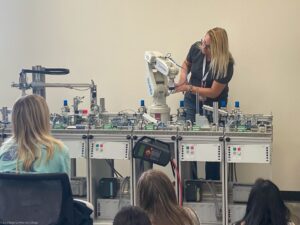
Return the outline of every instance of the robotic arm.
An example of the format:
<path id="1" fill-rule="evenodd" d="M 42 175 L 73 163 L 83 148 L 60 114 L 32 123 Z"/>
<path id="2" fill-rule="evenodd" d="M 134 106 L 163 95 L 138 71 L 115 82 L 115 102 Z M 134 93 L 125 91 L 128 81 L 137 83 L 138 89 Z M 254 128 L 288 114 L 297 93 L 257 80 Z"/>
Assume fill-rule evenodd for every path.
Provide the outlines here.
<path id="1" fill-rule="evenodd" d="M 156 119 L 165 123 L 165 122 L 169 121 L 170 113 L 170 109 L 166 103 L 166 97 L 175 90 L 175 84 L 174 80 L 177 75 L 179 70 L 174 62 L 169 58 L 171 57 L 163 56 L 161 53 L 153 51 L 146 51 L 145 54 L 145 58 L 147 70 L 146 82 L 147 84 L 149 94 L 153 97 L 153 103 L 150 108 L 150 116 L 152 116 Z"/>

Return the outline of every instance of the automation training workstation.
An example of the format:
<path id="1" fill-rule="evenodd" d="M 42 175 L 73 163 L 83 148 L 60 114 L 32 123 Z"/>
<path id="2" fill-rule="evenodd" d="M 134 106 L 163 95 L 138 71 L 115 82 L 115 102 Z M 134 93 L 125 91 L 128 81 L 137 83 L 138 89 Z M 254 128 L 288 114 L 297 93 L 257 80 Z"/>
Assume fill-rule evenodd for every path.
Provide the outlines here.
<path id="1" fill-rule="evenodd" d="M 206 117 L 197 113 L 195 124 L 185 119 L 185 109 L 182 103 L 177 110 L 177 114 L 172 115 L 165 99 L 174 92 L 176 78 L 179 72 L 179 68 L 171 57 L 157 52 L 147 51 L 144 56 L 146 64 L 146 87 L 153 100 L 152 105 L 146 106 L 143 100 L 135 112 L 121 111 L 114 114 L 105 108 L 105 99 L 97 96 L 97 85 L 92 81 L 88 83 L 61 83 L 57 76 L 57 83 L 47 83 L 47 77 L 53 74 L 69 74 L 68 69 L 53 69 L 40 66 L 34 66 L 30 69 L 22 69 L 19 78 L 19 82 L 13 83 L 11 87 L 20 88 L 22 95 L 33 93 L 46 97 L 46 89 L 54 87 L 77 89 L 84 89 L 90 92 L 90 99 L 85 99 L 77 95 L 72 99 L 61 99 L 62 105 L 60 113 L 51 113 L 52 134 L 63 141 L 69 147 L 71 159 L 71 184 L 73 195 L 91 202 L 94 206 L 95 224 L 111 224 L 116 213 L 122 206 L 136 204 L 136 187 L 137 181 L 142 172 L 156 165 L 163 170 L 167 167 L 172 167 L 177 195 L 179 203 L 193 208 L 199 216 L 201 224 L 231 224 L 242 218 L 245 212 L 247 200 L 252 184 L 239 182 L 236 175 L 236 165 L 253 163 L 266 164 L 271 164 L 273 130 L 272 121 L 272 115 L 254 114 L 245 114 L 239 107 L 239 103 L 235 101 L 235 106 L 232 110 L 225 107 L 219 107 L 217 102 L 212 106 L 203 106 L 205 114 L 212 114 L 213 121 L 209 122 Z M 188 171 L 189 167 L 188 162 L 221 162 L 221 181 L 215 181 L 200 179 L 193 179 Z M 10 117 L 11 107 L 1 107 L 1 143 L 11 135 Z M 84 101 L 89 101 L 89 109 L 83 109 L 80 104 Z"/>

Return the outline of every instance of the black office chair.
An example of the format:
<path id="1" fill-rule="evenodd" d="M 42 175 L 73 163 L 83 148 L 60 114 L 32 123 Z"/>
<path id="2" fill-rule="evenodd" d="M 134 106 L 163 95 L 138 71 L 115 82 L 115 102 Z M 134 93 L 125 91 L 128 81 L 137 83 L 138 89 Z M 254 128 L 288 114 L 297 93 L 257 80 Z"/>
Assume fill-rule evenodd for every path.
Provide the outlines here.
<path id="1" fill-rule="evenodd" d="M 73 199 L 69 179 L 67 174 L 58 173 L 54 174 L 24 174 L 4 173 L 0 173 L 0 224 L 15 224 L 38 225 L 73 225 L 74 223 Z"/>

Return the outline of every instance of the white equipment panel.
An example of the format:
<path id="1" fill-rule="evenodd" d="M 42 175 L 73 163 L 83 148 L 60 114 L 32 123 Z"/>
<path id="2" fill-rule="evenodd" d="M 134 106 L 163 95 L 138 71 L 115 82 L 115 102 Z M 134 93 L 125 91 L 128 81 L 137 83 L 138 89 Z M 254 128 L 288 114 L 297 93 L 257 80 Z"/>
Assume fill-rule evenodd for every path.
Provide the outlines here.
<path id="1" fill-rule="evenodd" d="M 129 156 L 129 142 L 118 142 L 100 141 L 94 141 L 91 143 L 90 158 L 105 159 L 130 159 Z"/>
<path id="2" fill-rule="evenodd" d="M 231 163 L 270 163 L 271 161 L 271 145 L 267 144 L 246 144 L 236 145 L 238 144 L 230 145 L 231 144 L 227 145 L 227 161 Z"/>
<path id="3" fill-rule="evenodd" d="M 69 151 L 70 158 L 86 158 L 86 154 L 85 141 L 76 140 L 72 140 L 62 139 L 63 143 L 68 147 Z"/>
<path id="4" fill-rule="evenodd" d="M 190 144 L 181 144 L 179 150 L 180 150 L 180 154 L 179 154 L 181 162 L 182 161 L 203 161 L 220 162 L 221 160 L 221 145 L 219 144 L 192 144 L 188 143 Z"/>

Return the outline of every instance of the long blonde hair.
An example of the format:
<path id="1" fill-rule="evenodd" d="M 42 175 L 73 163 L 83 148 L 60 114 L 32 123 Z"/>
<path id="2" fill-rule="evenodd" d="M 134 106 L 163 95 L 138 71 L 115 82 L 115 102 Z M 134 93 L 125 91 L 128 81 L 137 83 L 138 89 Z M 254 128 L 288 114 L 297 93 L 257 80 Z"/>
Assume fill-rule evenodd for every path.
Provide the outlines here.
<path id="1" fill-rule="evenodd" d="M 222 28 L 217 27 L 208 31 L 207 33 L 210 37 L 211 41 L 210 46 L 211 56 L 211 60 L 210 67 L 214 76 L 216 76 L 213 78 L 223 78 L 227 76 L 227 70 L 229 61 L 230 62 L 234 63 L 233 57 L 229 51 L 228 37 L 227 34 L 226 30 Z"/>
<path id="2" fill-rule="evenodd" d="M 184 209 L 178 205 L 176 197 L 175 190 L 169 178 L 162 172 L 158 170 L 148 170 L 142 174 L 139 180 L 137 185 L 138 199 L 138 205 L 146 211 L 154 225 L 166 224 L 179 225 L 192 225 L 193 221 L 192 220 Z"/>
<path id="3" fill-rule="evenodd" d="M 41 155 L 41 145 L 44 145 L 46 147 L 47 155 L 46 162 L 53 157 L 54 149 L 54 145 L 58 145 L 60 148 L 63 146 L 62 142 L 58 140 L 51 136 L 50 131 L 50 116 L 49 109 L 45 100 L 43 97 L 36 95 L 28 95 L 18 99 L 15 103 L 12 110 L 12 121 L 13 137 L 16 142 L 18 150 L 17 169 L 18 170 L 19 161 L 23 161 L 23 170 L 30 171 L 33 163 L 36 159 L 40 159 Z"/>

